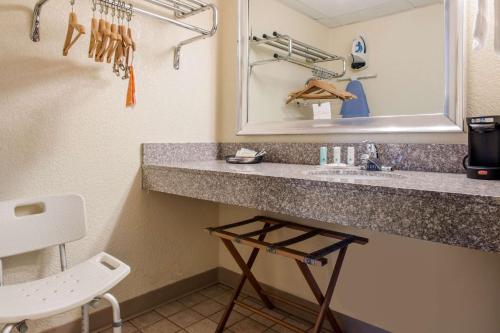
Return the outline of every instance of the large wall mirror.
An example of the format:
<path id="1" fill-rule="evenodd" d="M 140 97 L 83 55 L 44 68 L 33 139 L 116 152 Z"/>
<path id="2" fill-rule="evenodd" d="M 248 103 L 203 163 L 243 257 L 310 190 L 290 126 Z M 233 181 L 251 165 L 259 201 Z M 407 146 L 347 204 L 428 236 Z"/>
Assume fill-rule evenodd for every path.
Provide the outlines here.
<path id="1" fill-rule="evenodd" d="M 463 62 L 464 58 L 464 0 L 239 0 L 239 33 L 238 64 L 239 68 L 238 135 L 346 133 L 445 132 L 463 132 L 464 96 Z"/>

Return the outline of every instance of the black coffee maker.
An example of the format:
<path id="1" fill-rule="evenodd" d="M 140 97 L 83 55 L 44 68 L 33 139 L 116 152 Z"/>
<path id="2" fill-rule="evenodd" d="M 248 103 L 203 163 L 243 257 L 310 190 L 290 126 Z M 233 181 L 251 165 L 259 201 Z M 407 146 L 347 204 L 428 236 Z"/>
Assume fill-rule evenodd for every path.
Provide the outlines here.
<path id="1" fill-rule="evenodd" d="M 487 116 L 485 117 L 477 117 L 467 118 L 467 123 L 469 131 L 468 144 L 469 155 L 464 161 L 464 166 L 467 170 L 467 178 L 490 180 L 500 180 L 500 116 Z"/>

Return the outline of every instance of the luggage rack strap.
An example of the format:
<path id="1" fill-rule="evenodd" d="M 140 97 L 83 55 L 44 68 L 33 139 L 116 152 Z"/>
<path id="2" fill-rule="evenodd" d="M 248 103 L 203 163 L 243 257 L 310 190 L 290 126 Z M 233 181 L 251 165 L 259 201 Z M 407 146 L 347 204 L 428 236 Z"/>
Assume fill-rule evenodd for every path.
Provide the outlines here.
<path id="1" fill-rule="evenodd" d="M 239 242 L 241 239 L 245 239 L 260 235 L 261 234 L 266 234 L 273 231 L 286 227 L 286 223 L 278 223 L 280 224 L 275 224 L 271 226 L 261 229 L 243 234 L 238 235 L 235 240 L 235 241 Z"/>
<path id="2" fill-rule="evenodd" d="M 327 255 L 346 247 L 352 243 L 366 244 L 368 239 L 348 234 L 302 225 L 296 223 L 268 217 L 261 216 L 257 216 L 252 218 L 226 225 L 207 229 L 209 233 L 222 239 L 233 241 L 240 244 L 267 251 L 269 253 L 284 256 L 310 265 L 323 266 L 328 263 Z M 314 251 L 308 253 L 287 247 L 296 244 L 319 235 L 339 240 L 341 240 L 324 248 Z M 286 228 L 294 230 L 303 231 L 304 233 L 295 237 L 274 243 L 259 240 L 251 237 L 268 234 L 268 233 L 282 228 Z M 226 231 L 229 229 L 250 225 L 250 224 L 259 222 L 267 224 L 264 228 L 239 234 L 234 232 Z"/>

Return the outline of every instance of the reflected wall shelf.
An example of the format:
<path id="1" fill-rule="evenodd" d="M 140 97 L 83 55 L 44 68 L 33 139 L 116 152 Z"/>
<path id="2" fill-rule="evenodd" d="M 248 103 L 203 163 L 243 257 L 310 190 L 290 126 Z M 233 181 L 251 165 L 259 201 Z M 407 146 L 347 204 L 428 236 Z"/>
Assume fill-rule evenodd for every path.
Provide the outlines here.
<path id="1" fill-rule="evenodd" d="M 346 71 L 347 63 L 345 58 L 325 51 L 295 39 L 289 36 L 280 34 L 274 31 L 272 36 L 263 33 L 262 38 L 254 36 L 250 42 L 250 45 L 262 45 L 269 46 L 280 51 L 286 51 L 274 54 L 273 58 L 256 61 L 250 64 L 250 70 L 255 66 L 284 61 L 310 69 L 311 69 L 314 76 L 323 79 L 330 79 L 339 78 L 345 75 Z M 330 70 L 318 65 L 320 63 L 335 62 L 337 61 L 342 62 L 342 70 L 340 73 Z"/>

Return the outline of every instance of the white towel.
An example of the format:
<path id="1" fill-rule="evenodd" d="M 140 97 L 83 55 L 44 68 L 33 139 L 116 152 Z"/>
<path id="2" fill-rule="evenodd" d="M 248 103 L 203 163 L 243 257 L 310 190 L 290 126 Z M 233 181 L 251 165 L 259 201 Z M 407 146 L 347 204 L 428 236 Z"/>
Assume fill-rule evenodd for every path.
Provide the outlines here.
<path id="1" fill-rule="evenodd" d="M 472 44 L 474 50 L 478 50 L 482 49 L 485 43 L 487 31 L 487 0 L 477 0 L 477 12 L 474 25 L 473 40 L 473 46 Z M 498 12 L 497 8 L 500 8 L 496 5 L 500 3 L 500 0 L 495 0 L 495 12 Z M 496 20 L 497 23 L 500 18 Z M 500 32 L 498 35 L 500 39 Z"/>

